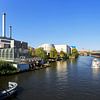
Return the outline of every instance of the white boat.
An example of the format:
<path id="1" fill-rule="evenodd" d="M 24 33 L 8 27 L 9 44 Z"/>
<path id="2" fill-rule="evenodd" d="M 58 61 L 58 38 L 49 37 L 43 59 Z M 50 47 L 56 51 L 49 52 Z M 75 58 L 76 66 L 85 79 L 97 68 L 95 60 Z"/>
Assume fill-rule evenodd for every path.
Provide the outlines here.
<path id="1" fill-rule="evenodd" d="M 8 89 L 6 89 L 0 92 L 0 100 L 3 100 L 7 98 L 16 92 L 18 85 L 17 83 L 13 82 L 8 82 Z"/>
<path id="2" fill-rule="evenodd" d="M 96 67 L 94 68 L 100 67 L 100 61 L 99 60 L 95 58 L 96 59 L 93 59 L 92 63 L 92 67 Z"/>

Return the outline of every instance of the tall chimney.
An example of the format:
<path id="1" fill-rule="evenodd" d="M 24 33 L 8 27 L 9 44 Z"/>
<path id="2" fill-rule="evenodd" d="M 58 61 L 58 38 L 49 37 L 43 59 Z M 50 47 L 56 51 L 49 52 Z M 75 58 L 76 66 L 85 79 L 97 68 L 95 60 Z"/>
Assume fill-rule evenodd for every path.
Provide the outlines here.
<path id="1" fill-rule="evenodd" d="M 6 37 L 6 14 L 5 12 L 2 16 L 2 37 Z"/>
<path id="2" fill-rule="evenodd" d="M 9 26 L 9 31 L 10 37 L 12 40 L 12 26 Z"/>

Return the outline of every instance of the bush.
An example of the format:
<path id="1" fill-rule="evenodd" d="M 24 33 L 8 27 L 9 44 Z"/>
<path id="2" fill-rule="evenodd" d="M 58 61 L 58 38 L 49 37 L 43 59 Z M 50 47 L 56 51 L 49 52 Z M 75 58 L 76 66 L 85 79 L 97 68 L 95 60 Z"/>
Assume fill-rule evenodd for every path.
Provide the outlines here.
<path id="1" fill-rule="evenodd" d="M 10 74 L 16 72 L 18 70 L 14 67 L 13 67 L 11 63 L 4 61 L 0 61 L 0 74 Z"/>

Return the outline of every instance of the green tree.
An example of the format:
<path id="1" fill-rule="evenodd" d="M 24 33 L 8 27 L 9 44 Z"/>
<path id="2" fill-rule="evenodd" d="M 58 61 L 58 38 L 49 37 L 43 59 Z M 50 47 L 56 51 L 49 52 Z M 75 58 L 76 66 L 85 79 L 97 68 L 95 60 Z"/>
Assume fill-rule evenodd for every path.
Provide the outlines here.
<path id="1" fill-rule="evenodd" d="M 11 63 L 4 61 L 0 61 L 0 74 L 10 74 L 16 72 L 17 70 Z"/>
<path id="2" fill-rule="evenodd" d="M 46 59 L 47 57 L 47 52 L 42 49 L 44 48 L 38 48 L 36 49 L 35 50 L 35 54 L 38 58 L 39 57 L 43 59 Z"/>
<path id="3" fill-rule="evenodd" d="M 76 57 L 74 58 L 78 57 L 79 54 L 77 49 L 75 48 L 73 48 L 72 51 L 72 56 Z"/>
<path id="4" fill-rule="evenodd" d="M 59 53 L 60 58 L 65 59 L 69 58 L 67 57 L 67 53 L 63 52 L 65 51 L 60 51 L 60 55 Z"/>
<path id="5" fill-rule="evenodd" d="M 34 57 L 35 55 L 35 49 L 31 47 L 28 48 L 29 54 L 30 57 Z"/>
<path id="6" fill-rule="evenodd" d="M 65 52 L 61 51 L 60 52 L 60 57 L 63 58 L 65 57 Z"/>
<path id="7" fill-rule="evenodd" d="M 52 48 L 50 51 L 50 58 L 57 58 L 58 56 L 58 54 L 55 48 Z"/>

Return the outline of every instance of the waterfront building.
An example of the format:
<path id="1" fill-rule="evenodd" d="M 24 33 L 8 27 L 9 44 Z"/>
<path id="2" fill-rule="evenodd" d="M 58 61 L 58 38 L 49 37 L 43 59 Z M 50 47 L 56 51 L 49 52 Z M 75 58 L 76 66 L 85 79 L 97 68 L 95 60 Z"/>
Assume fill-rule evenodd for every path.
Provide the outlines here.
<path id="1" fill-rule="evenodd" d="M 9 27 L 9 31 L 10 37 L 7 37 L 6 34 L 6 14 L 4 13 L 2 17 L 2 36 L 0 38 L 0 60 L 13 61 L 14 61 L 19 58 L 23 56 L 27 57 L 28 55 L 28 43 L 26 42 L 20 41 L 12 38 L 12 26 Z"/>
<path id="2" fill-rule="evenodd" d="M 55 44 L 43 44 L 39 46 L 39 48 L 43 48 L 47 53 L 48 54 L 49 54 L 51 49 L 56 47 L 53 45 Z"/>
<path id="3" fill-rule="evenodd" d="M 70 46 L 66 44 L 61 44 L 63 45 L 54 45 L 56 50 L 57 50 L 57 51 L 59 54 L 61 50 L 62 51 L 70 55 L 71 54 L 71 50 Z"/>
<path id="4" fill-rule="evenodd" d="M 47 54 L 51 52 L 49 51 L 53 48 L 55 48 L 56 49 L 59 54 L 61 50 L 62 51 L 68 54 L 71 54 L 71 50 L 70 46 L 66 45 L 67 44 L 63 45 L 65 44 L 61 45 L 49 44 L 43 44 L 40 46 L 38 46 L 44 49 L 47 53 Z"/>
<path id="5" fill-rule="evenodd" d="M 0 37 L 0 49 L 5 48 L 19 48 L 28 49 L 28 43 L 26 42 L 20 41 L 6 37 Z"/>

